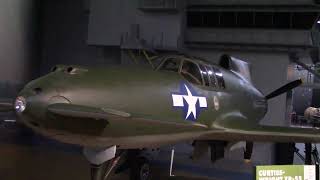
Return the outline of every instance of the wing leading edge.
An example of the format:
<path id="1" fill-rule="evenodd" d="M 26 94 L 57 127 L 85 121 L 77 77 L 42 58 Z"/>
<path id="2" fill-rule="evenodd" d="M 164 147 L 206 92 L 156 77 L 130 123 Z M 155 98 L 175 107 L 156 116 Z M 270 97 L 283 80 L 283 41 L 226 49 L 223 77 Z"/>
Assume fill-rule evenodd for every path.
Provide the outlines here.
<path id="1" fill-rule="evenodd" d="M 249 121 L 240 116 L 238 117 L 226 118 L 226 119 L 215 122 L 213 126 L 218 129 L 223 131 L 213 131 L 203 136 L 202 135 L 202 139 L 210 139 L 231 140 L 251 141 L 274 142 L 320 142 L 320 129 L 310 128 L 286 127 L 278 126 L 254 125 Z"/>
<path id="2" fill-rule="evenodd" d="M 195 123 L 185 121 L 179 122 L 172 120 L 157 120 L 136 115 L 131 114 L 120 110 L 105 108 L 98 108 L 79 105 L 58 103 L 56 104 L 49 105 L 47 109 L 48 117 L 53 118 L 53 122 L 60 122 L 60 126 L 57 130 L 66 130 L 67 133 L 60 133 L 48 134 L 49 130 L 41 131 L 41 134 L 66 143 L 76 144 L 86 146 L 95 147 L 116 145 L 125 149 L 133 149 L 149 147 L 157 148 L 166 145 L 174 144 L 183 141 L 187 141 L 197 139 L 202 135 L 206 134 L 210 129 L 206 126 Z M 77 131 L 73 131 L 75 126 Z M 94 126 L 96 128 L 89 128 Z M 66 126 L 70 123 L 69 127 Z M 89 131 L 91 133 L 85 133 Z"/>
<path id="3" fill-rule="evenodd" d="M 84 106 L 80 105 L 59 103 L 55 104 L 49 105 L 47 109 L 50 114 L 59 115 L 63 117 L 67 117 L 76 119 L 79 118 L 88 118 L 89 120 L 104 121 L 108 122 L 111 126 L 113 123 L 133 123 L 137 125 L 154 126 L 159 126 L 175 128 L 178 132 L 180 128 L 187 130 L 197 130 L 195 131 L 204 130 L 208 130 L 208 127 L 204 125 L 196 123 L 191 123 L 186 121 L 182 123 L 174 121 L 166 120 L 157 120 L 141 117 L 134 116 L 127 112 L 122 111 L 114 109 L 106 108 L 100 108 Z M 154 130 L 157 127 L 153 127 Z"/>
<path id="4" fill-rule="evenodd" d="M 276 142 L 320 142 L 320 130 L 312 128 L 283 127 L 279 126 L 252 125 L 252 123 L 242 116 L 234 116 L 215 121 L 211 130 L 204 126 L 193 124 L 178 123 L 170 121 L 154 120 L 134 117 L 129 113 L 112 109 L 104 109 L 68 104 L 53 104 L 48 107 L 48 111 L 53 114 L 60 115 L 66 117 L 73 117 L 75 122 L 79 118 L 88 118 L 92 121 L 105 121 L 112 126 L 113 123 L 120 124 L 124 123 L 129 124 L 133 123 L 141 125 L 144 127 L 152 127 L 152 131 L 156 131 L 155 135 L 152 139 L 155 141 L 160 140 L 159 136 L 163 130 L 175 129 L 174 131 L 179 134 L 185 132 L 193 132 L 191 136 L 183 138 L 181 137 L 175 140 L 184 140 L 191 139 L 214 140 L 239 141 L 253 141 Z M 163 132 L 162 135 L 167 135 L 168 132 Z M 137 136 L 142 136 L 142 134 L 137 134 Z"/>

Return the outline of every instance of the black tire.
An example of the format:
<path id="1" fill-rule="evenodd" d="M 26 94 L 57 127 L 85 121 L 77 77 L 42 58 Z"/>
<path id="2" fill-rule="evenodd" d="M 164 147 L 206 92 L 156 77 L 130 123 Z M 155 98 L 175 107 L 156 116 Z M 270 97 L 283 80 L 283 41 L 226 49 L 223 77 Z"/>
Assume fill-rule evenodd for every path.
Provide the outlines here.
<path id="1" fill-rule="evenodd" d="M 130 170 L 130 179 L 133 180 L 151 180 L 151 167 L 149 162 L 146 158 L 140 157 L 142 158 L 138 158 L 136 162 L 132 164 L 132 166 Z"/>

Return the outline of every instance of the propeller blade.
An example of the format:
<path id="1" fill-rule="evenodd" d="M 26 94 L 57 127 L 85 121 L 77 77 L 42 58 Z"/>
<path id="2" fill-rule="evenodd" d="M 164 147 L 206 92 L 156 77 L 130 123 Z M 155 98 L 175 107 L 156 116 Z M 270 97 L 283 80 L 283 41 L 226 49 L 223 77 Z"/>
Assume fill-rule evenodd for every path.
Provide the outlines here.
<path id="1" fill-rule="evenodd" d="M 0 102 L 0 112 L 7 112 L 14 111 L 14 108 L 12 102 Z"/>
<path id="2" fill-rule="evenodd" d="M 301 85 L 302 84 L 302 80 L 300 79 L 293 81 L 277 89 L 269 94 L 265 97 L 267 100 L 275 97 L 280 95 L 293 89 Z"/>

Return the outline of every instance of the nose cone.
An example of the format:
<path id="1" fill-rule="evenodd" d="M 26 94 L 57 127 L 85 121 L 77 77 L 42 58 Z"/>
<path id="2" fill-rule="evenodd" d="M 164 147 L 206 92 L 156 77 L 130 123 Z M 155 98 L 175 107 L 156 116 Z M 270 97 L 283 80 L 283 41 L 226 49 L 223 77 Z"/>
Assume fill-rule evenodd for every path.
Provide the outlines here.
<path id="1" fill-rule="evenodd" d="M 15 104 L 14 104 L 17 116 L 21 122 L 27 125 L 28 127 L 33 128 L 37 127 L 38 128 L 47 127 L 51 124 L 53 123 L 51 118 L 48 116 L 47 112 L 47 108 L 50 104 L 61 103 L 70 103 L 70 102 L 67 98 L 57 95 L 58 94 L 52 95 L 53 94 L 48 95 L 44 94 L 45 95 L 39 95 L 27 96 L 22 93 L 16 99 Z"/>
<path id="2" fill-rule="evenodd" d="M 43 77 L 31 82 L 27 84 L 19 94 L 14 103 L 14 107 L 19 119 L 26 124 L 30 125 L 35 125 L 39 126 L 44 125 L 44 126 L 48 123 L 47 110 L 48 105 L 56 103 L 71 103 L 68 99 L 59 95 L 57 88 L 58 87 L 56 83 L 58 81 L 48 76 Z"/>
<path id="3" fill-rule="evenodd" d="M 43 107 L 47 104 L 48 100 L 55 96 L 59 95 L 58 94 L 55 90 L 48 89 L 47 88 L 45 92 L 44 90 L 39 91 L 39 89 L 44 89 L 37 85 L 36 87 L 32 86 L 27 86 L 20 92 L 18 97 L 16 98 L 14 106 L 17 113 L 20 114 L 24 114 L 28 113 L 28 114 L 32 113 L 36 116 L 41 110 L 42 112 Z"/>
<path id="4" fill-rule="evenodd" d="M 21 112 L 25 111 L 27 105 L 26 102 L 25 98 L 22 96 L 18 96 L 15 101 L 14 106 L 15 109 L 17 113 L 23 113 Z"/>

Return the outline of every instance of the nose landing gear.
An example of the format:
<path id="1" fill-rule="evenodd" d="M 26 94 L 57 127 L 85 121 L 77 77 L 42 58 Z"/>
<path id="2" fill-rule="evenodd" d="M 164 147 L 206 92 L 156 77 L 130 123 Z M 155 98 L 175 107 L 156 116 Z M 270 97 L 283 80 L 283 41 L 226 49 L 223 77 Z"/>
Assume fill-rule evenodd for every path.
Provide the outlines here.
<path id="1" fill-rule="evenodd" d="M 130 180 L 151 180 L 151 169 L 149 161 L 144 157 L 141 156 L 141 150 L 128 150 L 125 152 L 121 152 L 118 154 L 115 153 L 116 149 L 115 146 L 110 148 L 103 150 L 84 149 L 84 154 L 87 159 L 91 165 L 91 180 L 107 180 L 111 175 L 114 169 L 119 163 L 120 161 L 123 162 L 116 171 L 122 171 L 126 169 L 125 167 L 130 167 Z M 127 158 L 124 161 L 123 158 Z"/>
<path id="2" fill-rule="evenodd" d="M 116 146 L 113 146 L 106 149 L 97 149 L 85 148 L 83 149 L 83 153 L 88 161 L 90 162 L 91 168 L 91 180 L 106 180 L 108 176 L 109 176 L 111 172 L 117 164 L 122 156 L 123 153 L 120 153 L 117 157 L 116 154 Z"/>
<path id="3" fill-rule="evenodd" d="M 99 165 L 91 164 L 91 180 L 106 180 L 109 176 L 112 171 L 119 161 L 121 157 L 122 156 L 119 156 L 115 158 L 104 163 Z"/>

